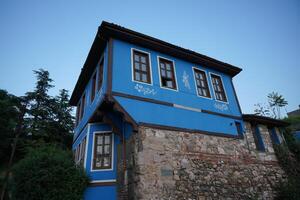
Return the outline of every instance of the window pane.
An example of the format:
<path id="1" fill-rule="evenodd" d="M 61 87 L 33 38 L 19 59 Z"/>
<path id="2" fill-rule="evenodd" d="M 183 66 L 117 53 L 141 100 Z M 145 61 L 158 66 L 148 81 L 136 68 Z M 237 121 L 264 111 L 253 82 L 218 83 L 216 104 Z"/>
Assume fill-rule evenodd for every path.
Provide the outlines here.
<path id="1" fill-rule="evenodd" d="M 147 82 L 147 75 L 146 74 L 142 74 L 142 80 L 143 82 Z"/>
<path id="2" fill-rule="evenodd" d="M 140 68 L 140 64 L 136 62 L 135 61 L 134 67 L 135 65 L 135 69 L 139 70 Z"/>
<path id="3" fill-rule="evenodd" d="M 97 146 L 97 155 L 102 155 L 103 154 L 102 150 L 103 150 L 102 146 Z"/>
<path id="4" fill-rule="evenodd" d="M 105 145 L 104 150 L 104 154 L 110 154 L 110 145 Z"/>
<path id="5" fill-rule="evenodd" d="M 167 87 L 173 88 L 173 82 L 171 81 L 167 81 Z"/>
<path id="6" fill-rule="evenodd" d="M 146 65 L 144 64 L 140 65 L 142 66 L 142 69 L 141 70 L 146 72 Z"/>
<path id="7" fill-rule="evenodd" d="M 135 54 L 134 56 L 134 60 L 137 61 L 139 61 L 139 56 Z"/>
<path id="8" fill-rule="evenodd" d="M 161 75 L 162 77 L 166 77 L 166 75 L 165 70 L 161 70 Z"/>
<path id="9" fill-rule="evenodd" d="M 101 161 L 102 159 L 100 158 L 96 158 L 96 162 L 95 166 L 99 168 L 101 167 Z"/>
<path id="10" fill-rule="evenodd" d="M 168 62 L 166 65 L 166 69 L 169 70 L 171 70 L 171 66 Z"/>
<path id="11" fill-rule="evenodd" d="M 105 167 L 109 167 L 110 165 L 110 158 L 108 157 L 104 157 L 103 162 L 103 166 Z"/>
<path id="12" fill-rule="evenodd" d="M 161 69 L 165 69 L 165 67 L 164 63 L 160 63 L 160 65 Z"/>
<path id="13" fill-rule="evenodd" d="M 201 88 L 198 88 L 198 94 L 202 96 L 203 96 L 203 94 Z"/>
<path id="14" fill-rule="evenodd" d="M 142 56 L 141 58 L 141 62 L 144 63 L 146 63 L 146 57 Z"/>
<path id="15" fill-rule="evenodd" d="M 102 144 L 104 142 L 102 141 L 103 137 L 99 135 L 97 137 L 97 144 Z"/>
<path id="16" fill-rule="evenodd" d="M 110 135 L 106 135 L 105 138 L 105 144 L 110 144 L 112 142 L 110 140 L 111 136 Z"/>
<path id="17" fill-rule="evenodd" d="M 135 72 L 135 80 L 140 81 L 140 74 L 137 72 Z"/>
<path id="18" fill-rule="evenodd" d="M 206 98 L 207 94 L 207 93 L 205 89 L 201 90 L 203 91 L 203 96 L 205 96 Z"/>
<path id="19" fill-rule="evenodd" d="M 170 71 L 167 71 L 167 76 L 168 78 L 172 78 L 171 73 Z"/>

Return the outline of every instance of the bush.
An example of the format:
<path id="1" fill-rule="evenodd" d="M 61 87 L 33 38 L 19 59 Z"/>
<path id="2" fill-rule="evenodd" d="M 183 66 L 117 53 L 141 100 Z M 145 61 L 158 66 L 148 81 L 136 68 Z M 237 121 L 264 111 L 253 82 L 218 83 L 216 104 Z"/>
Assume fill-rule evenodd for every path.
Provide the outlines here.
<path id="1" fill-rule="evenodd" d="M 287 141 L 287 145 L 282 144 L 280 145 L 276 145 L 275 147 L 275 151 L 280 164 L 287 175 L 287 181 L 280 184 L 277 189 L 278 190 L 278 194 L 276 198 L 276 199 L 281 200 L 299 200 L 300 198 L 300 168 L 299 155 L 295 155 L 295 150 L 300 149 L 300 145 L 291 141 L 286 137 Z M 296 148 L 292 151 L 291 147 Z"/>
<path id="2" fill-rule="evenodd" d="M 83 169 L 75 166 L 71 152 L 52 146 L 47 146 L 45 147 L 41 147 L 34 150 L 33 149 L 21 160 L 13 167 L 10 187 L 10 191 L 13 199 L 32 200 L 72 200 L 81 199 L 89 181 Z"/>

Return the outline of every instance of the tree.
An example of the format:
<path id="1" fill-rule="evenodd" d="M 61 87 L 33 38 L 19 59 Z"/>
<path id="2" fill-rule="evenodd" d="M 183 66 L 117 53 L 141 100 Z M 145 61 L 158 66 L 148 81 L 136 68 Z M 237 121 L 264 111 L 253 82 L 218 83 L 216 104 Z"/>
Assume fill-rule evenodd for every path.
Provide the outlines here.
<path id="1" fill-rule="evenodd" d="M 26 120 L 28 124 L 28 130 L 31 135 L 36 139 L 41 138 L 46 139 L 48 135 L 46 131 L 47 129 L 47 124 L 51 119 L 51 105 L 54 102 L 48 94 L 48 90 L 54 86 L 50 83 L 54 81 L 49 77 L 49 72 L 40 68 L 39 70 L 34 70 L 34 74 L 36 75 L 37 79 L 36 85 L 34 91 L 26 93 L 26 99 L 28 100 L 29 104 L 27 119 Z"/>
<path id="2" fill-rule="evenodd" d="M 255 110 L 254 111 L 256 115 L 259 115 L 269 117 L 281 119 L 281 108 L 287 105 L 288 105 L 288 103 L 282 95 L 280 95 L 276 92 L 272 92 L 267 95 L 268 101 L 268 105 L 259 103 L 254 105 L 255 106 Z"/>
<path id="3" fill-rule="evenodd" d="M 88 178 L 82 168 L 75 166 L 71 152 L 54 146 L 46 146 L 35 149 L 31 149 L 24 159 L 15 165 L 12 172 L 12 176 L 10 188 L 13 199 L 34 200 L 46 199 L 49 200 L 63 200 L 68 199 L 77 200 L 82 199 L 83 193 L 89 182 Z"/>
<path id="4" fill-rule="evenodd" d="M 37 80 L 36 85 L 34 91 L 26 93 L 26 98 L 29 103 L 28 110 L 29 110 L 25 120 L 28 128 L 27 129 L 32 138 L 32 142 L 35 143 L 43 142 L 48 143 L 57 143 L 65 147 L 70 148 L 72 143 L 72 133 L 74 121 L 74 117 L 72 115 L 72 107 L 68 103 L 69 98 L 68 91 L 64 89 L 60 90 L 60 94 L 55 97 L 50 96 L 48 92 L 50 88 L 54 87 L 51 83 L 53 82 L 48 71 L 41 69 L 33 72 L 36 74 Z"/>
<path id="5" fill-rule="evenodd" d="M 275 116 L 275 118 L 279 118 L 280 120 L 281 116 L 281 108 L 287 105 L 288 105 L 288 103 L 282 95 L 280 95 L 276 92 L 271 92 L 273 93 L 268 94 L 268 100 L 269 104 L 272 109 L 273 112 Z M 275 111 L 276 109 L 276 113 Z"/>
<path id="6" fill-rule="evenodd" d="M 11 148 L 12 139 L 14 138 L 14 133 L 17 123 L 18 120 L 19 100 L 16 96 L 10 94 L 6 91 L 0 89 L 0 162 L 2 163 L 6 163 L 8 159 L 8 155 L 10 154 Z"/>

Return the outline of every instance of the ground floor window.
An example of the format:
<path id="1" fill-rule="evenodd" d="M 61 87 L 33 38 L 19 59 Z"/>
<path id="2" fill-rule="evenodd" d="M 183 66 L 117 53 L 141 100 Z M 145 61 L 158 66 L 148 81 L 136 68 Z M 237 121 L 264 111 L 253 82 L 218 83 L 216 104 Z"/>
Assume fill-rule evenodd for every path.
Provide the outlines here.
<path id="1" fill-rule="evenodd" d="M 112 166 L 112 143 L 113 145 L 112 137 L 112 133 L 96 133 L 94 137 L 94 144 L 93 163 L 93 169 L 110 169 Z"/>

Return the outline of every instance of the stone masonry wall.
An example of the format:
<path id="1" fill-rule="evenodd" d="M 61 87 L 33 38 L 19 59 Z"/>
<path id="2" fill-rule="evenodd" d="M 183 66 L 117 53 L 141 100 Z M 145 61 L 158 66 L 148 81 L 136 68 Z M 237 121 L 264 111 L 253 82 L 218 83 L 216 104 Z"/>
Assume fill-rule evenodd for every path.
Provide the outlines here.
<path id="1" fill-rule="evenodd" d="M 246 131 L 244 139 L 236 139 L 212 136 L 196 133 L 192 133 L 162 130 L 144 127 L 141 127 L 138 133 L 135 133 L 131 148 L 132 152 L 131 165 L 133 167 L 131 181 L 131 199 L 179 199 L 183 200 L 234 199 L 273 199 L 275 194 L 273 187 L 281 180 L 285 178 L 284 173 L 278 164 L 276 159 L 267 127 L 263 126 L 259 126 L 266 148 L 266 152 L 260 152 L 256 151 L 253 135 L 251 132 L 250 124 L 246 123 Z"/>

